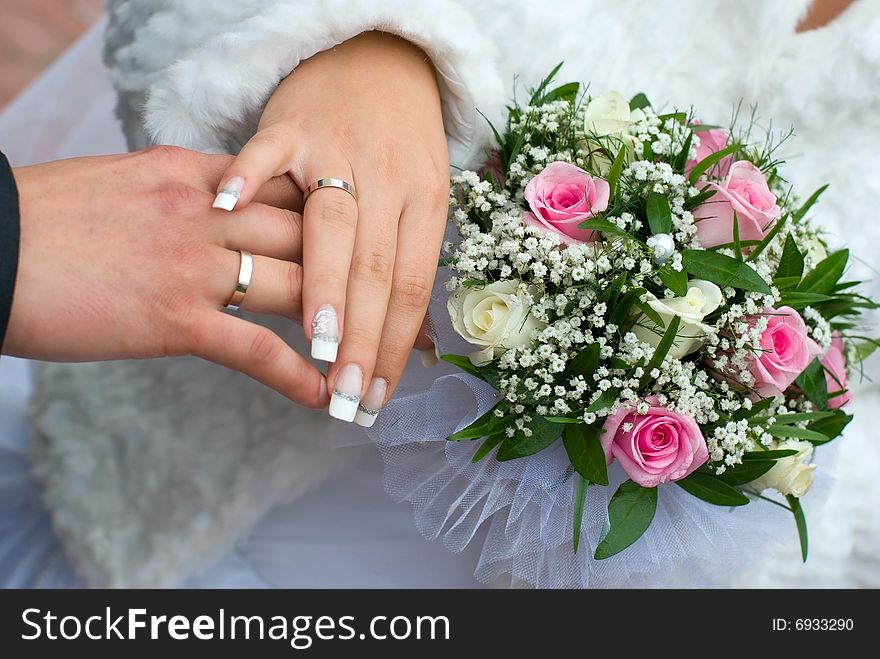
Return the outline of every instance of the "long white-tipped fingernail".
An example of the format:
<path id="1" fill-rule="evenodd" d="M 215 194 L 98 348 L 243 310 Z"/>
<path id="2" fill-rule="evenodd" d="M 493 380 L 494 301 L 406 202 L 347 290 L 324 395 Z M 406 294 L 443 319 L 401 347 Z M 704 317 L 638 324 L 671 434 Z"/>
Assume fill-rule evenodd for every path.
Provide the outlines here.
<path id="1" fill-rule="evenodd" d="M 382 378 L 373 378 L 368 389 L 366 394 L 360 403 L 354 421 L 358 425 L 368 428 L 373 426 L 378 415 L 384 405 L 387 388 L 387 381 Z"/>
<path id="2" fill-rule="evenodd" d="M 355 419 L 360 401 L 360 394 L 363 382 L 363 376 L 360 367 L 355 364 L 347 364 L 339 371 L 335 380 L 334 387 L 329 407 L 330 416 L 350 423 Z"/>
<path id="3" fill-rule="evenodd" d="M 339 326 L 337 313 L 331 305 L 324 305 L 317 310 L 312 322 L 311 358 L 331 363 L 336 361 L 339 341 Z"/>
<path id="4" fill-rule="evenodd" d="M 233 210 L 237 204 L 244 186 L 245 180 L 241 177 L 235 176 L 226 181 L 218 192 L 212 205 L 213 208 L 229 211 Z"/>
<path id="5" fill-rule="evenodd" d="M 435 366 L 439 361 L 436 348 L 430 348 L 432 349 L 418 350 L 419 356 L 423 367 L 428 368 Z"/>

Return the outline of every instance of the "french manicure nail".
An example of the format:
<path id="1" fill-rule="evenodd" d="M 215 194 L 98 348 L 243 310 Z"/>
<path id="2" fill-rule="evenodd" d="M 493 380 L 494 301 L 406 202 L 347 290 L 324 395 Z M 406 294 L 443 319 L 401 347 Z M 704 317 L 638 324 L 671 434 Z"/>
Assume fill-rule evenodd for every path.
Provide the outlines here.
<path id="1" fill-rule="evenodd" d="M 355 364 L 347 364 L 337 374 L 329 407 L 330 416 L 350 423 L 355 419 L 360 401 L 360 393 L 362 388 L 363 376 L 360 367 Z"/>
<path id="2" fill-rule="evenodd" d="M 245 181 L 242 177 L 236 176 L 229 179 L 224 183 L 216 196 L 211 207 L 228 211 L 232 211 L 237 204 L 244 186 Z"/>
<path id="3" fill-rule="evenodd" d="M 377 417 L 383 406 L 385 399 L 387 388 L 387 381 L 382 378 L 373 378 L 368 389 L 366 394 L 360 403 L 354 421 L 358 425 L 368 428 L 373 426 Z"/>
<path id="4" fill-rule="evenodd" d="M 439 361 L 436 348 L 430 348 L 432 349 L 418 350 L 421 362 L 423 367 L 428 368 L 435 366 Z"/>
<path id="5" fill-rule="evenodd" d="M 334 308 L 329 305 L 324 305 L 317 310 L 312 322 L 311 358 L 331 363 L 336 361 L 339 341 L 339 330 L 338 317 Z"/>

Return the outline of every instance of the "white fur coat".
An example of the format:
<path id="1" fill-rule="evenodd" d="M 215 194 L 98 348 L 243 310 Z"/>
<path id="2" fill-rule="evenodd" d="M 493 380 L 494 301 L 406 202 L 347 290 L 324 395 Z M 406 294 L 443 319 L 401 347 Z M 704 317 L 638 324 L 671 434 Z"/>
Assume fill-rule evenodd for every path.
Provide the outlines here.
<path id="1" fill-rule="evenodd" d="M 162 0 L 108 0 L 111 17 L 105 56 L 120 95 L 119 112 L 132 148 L 159 141 L 207 151 L 236 151 L 253 132 L 261 109 L 277 84 L 304 59 L 367 30 L 391 31 L 421 46 L 436 65 L 452 164 L 466 167 L 479 161 L 490 136 L 477 110 L 497 119 L 514 89 L 514 75 L 526 86 L 537 81 L 559 61 L 566 62 L 560 78 L 590 81 L 593 90 L 645 91 L 656 103 L 697 108 L 704 121 L 725 123 L 734 105 L 758 103 L 761 117 L 773 117 L 777 127 L 794 126 L 798 136 L 788 171 L 793 182 L 807 190 L 829 180 L 833 184 L 822 204 L 822 218 L 832 235 L 867 237 L 853 247 L 870 259 L 880 231 L 873 218 L 880 193 L 880 178 L 863 174 L 877 171 L 880 156 L 880 2 L 859 0 L 829 27 L 796 36 L 795 27 L 809 0 L 656 0 L 575 0 L 547 3 L 530 0 Z M 200 563 L 219 554 L 281 495 L 296 494 L 330 474 L 334 461 L 319 449 L 339 429 L 327 419 L 280 403 L 275 394 L 212 365 L 177 359 L 169 363 L 43 367 L 33 408 L 38 434 L 33 453 L 59 531 L 81 572 L 95 585 L 155 585 L 173 582 Z M 851 504 L 843 513 L 857 519 L 861 510 Z M 872 526 L 867 532 L 875 543 L 880 532 Z M 91 494 L 77 497 L 86 483 Z"/>

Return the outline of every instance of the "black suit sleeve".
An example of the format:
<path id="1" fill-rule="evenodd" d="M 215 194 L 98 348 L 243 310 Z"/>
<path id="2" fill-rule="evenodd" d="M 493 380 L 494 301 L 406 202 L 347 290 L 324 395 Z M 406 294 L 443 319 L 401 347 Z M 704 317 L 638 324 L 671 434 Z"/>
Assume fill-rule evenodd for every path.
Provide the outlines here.
<path id="1" fill-rule="evenodd" d="M 20 216 L 18 192 L 7 157 L 0 151 L 0 349 L 5 338 L 12 303 L 18 266 L 20 231 Z"/>

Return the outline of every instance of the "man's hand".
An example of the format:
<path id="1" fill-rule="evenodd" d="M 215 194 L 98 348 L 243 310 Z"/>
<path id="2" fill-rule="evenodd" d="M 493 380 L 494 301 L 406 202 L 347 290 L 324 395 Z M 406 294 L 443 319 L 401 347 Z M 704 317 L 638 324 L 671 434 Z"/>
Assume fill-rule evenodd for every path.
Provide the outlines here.
<path id="1" fill-rule="evenodd" d="M 12 355 L 48 360 L 73 361 L 155 357 L 193 354 L 243 372 L 295 401 L 315 408 L 328 404 L 326 378 L 271 331 L 220 311 L 230 300 L 238 280 L 242 249 L 253 253 L 254 271 L 241 308 L 260 313 L 279 314 L 299 321 L 302 305 L 301 216 L 286 209 L 302 202 L 299 192 L 287 176 L 271 180 L 257 191 L 255 202 L 234 216 L 211 208 L 211 200 L 222 173 L 233 159 L 228 156 L 212 156 L 169 147 L 160 147 L 136 154 L 67 160 L 14 170 L 21 204 L 21 240 L 19 270 L 4 351 Z"/>

